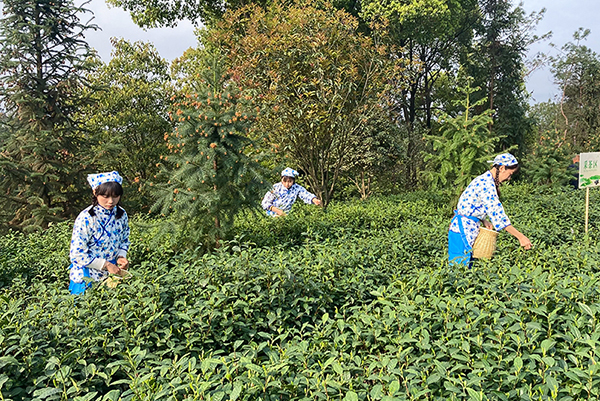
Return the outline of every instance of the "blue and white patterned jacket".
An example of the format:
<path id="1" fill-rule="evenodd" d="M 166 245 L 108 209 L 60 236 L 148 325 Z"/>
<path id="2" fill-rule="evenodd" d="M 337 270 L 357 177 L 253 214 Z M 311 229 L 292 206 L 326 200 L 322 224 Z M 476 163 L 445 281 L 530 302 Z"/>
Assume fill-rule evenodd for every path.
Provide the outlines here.
<path id="1" fill-rule="evenodd" d="M 126 257 L 130 245 L 129 236 L 128 215 L 124 212 L 120 219 L 116 219 L 116 206 L 109 210 L 99 205 L 94 207 L 95 217 L 88 214 L 92 206 L 83 210 L 76 219 L 73 230 L 70 251 L 70 255 L 72 275 L 77 271 L 85 267 L 98 271 L 102 271 L 105 261 L 115 260 L 119 257 Z"/>
<path id="2" fill-rule="evenodd" d="M 503 205 L 501 204 L 491 172 L 487 172 L 475 178 L 468 186 L 462 194 L 459 199 L 457 207 L 457 214 L 461 216 L 471 216 L 483 221 L 486 215 L 497 231 L 499 231 L 512 224 L 504 210 Z M 472 246 L 479 232 L 479 223 L 463 217 L 459 217 L 462 221 L 467 241 Z M 458 222 L 458 218 L 453 218 L 450 227 L 450 231 L 460 233 Z"/>
<path id="3" fill-rule="evenodd" d="M 298 197 L 306 203 L 310 204 L 316 196 L 308 191 L 303 187 L 295 183 L 288 189 L 280 182 L 273 185 L 273 189 L 266 193 L 261 204 L 264 210 L 270 215 L 274 215 L 276 213 L 268 211 L 270 207 L 273 206 L 282 210 L 286 213 L 289 213 L 294 203 Z"/>

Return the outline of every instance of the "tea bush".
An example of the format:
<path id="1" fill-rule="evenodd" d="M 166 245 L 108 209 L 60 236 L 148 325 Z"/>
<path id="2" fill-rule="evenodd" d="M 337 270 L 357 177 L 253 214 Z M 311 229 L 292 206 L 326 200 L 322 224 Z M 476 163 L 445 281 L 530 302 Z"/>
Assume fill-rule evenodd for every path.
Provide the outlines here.
<path id="1" fill-rule="evenodd" d="M 316 208 L 299 208 L 282 220 L 248 214 L 236 227 L 239 236 L 214 253 L 197 255 L 192 252 L 172 253 L 170 244 L 151 245 L 152 234 L 133 222 L 131 255 L 133 278 L 114 289 L 98 287 L 78 298 L 67 293 L 69 224 L 60 224 L 43 233 L 26 236 L 12 233 L 0 239 L 0 393 L 3 399 L 20 400 L 168 400 L 301 400 L 329 399 L 348 400 L 490 399 L 559 400 L 599 399 L 600 315 L 598 225 L 600 195 L 592 190 L 590 235 L 583 236 L 583 196 L 580 192 L 518 185 L 503 189 L 504 204 L 515 226 L 531 238 L 536 248 L 525 253 L 511 235 L 500 233 L 499 248 L 492 261 L 476 261 L 472 269 L 449 268 L 446 263 L 446 234 L 451 212 L 445 193 L 419 193 L 332 205 L 326 213 Z"/>

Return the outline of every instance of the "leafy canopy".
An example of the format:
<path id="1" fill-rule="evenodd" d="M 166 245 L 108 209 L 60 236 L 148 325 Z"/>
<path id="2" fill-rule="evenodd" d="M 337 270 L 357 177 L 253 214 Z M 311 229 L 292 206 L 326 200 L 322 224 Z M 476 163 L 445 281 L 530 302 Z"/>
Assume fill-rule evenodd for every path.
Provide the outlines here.
<path id="1" fill-rule="evenodd" d="M 172 132 L 173 126 L 168 115 L 174 90 L 171 80 L 167 61 L 161 58 L 152 44 L 140 42 L 131 43 L 123 39 L 112 38 L 113 47 L 112 58 L 108 64 L 101 64 L 89 75 L 89 80 L 102 89 L 93 93 L 97 100 L 94 104 L 81 111 L 86 121 L 86 127 L 94 136 L 93 149 L 99 171 L 118 170 L 125 179 L 125 187 L 128 211 L 148 210 L 151 204 L 151 195 L 146 186 L 140 185 L 155 176 L 159 169 L 156 164 L 160 156 L 166 153 L 167 149 L 164 139 L 164 133 Z"/>
<path id="2" fill-rule="evenodd" d="M 262 109 L 256 128 L 267 135 L 270 142 L 291 159 L 298 169 L 306 173 L 309 185 L 326 207 L 332 197 L 345 156 L 352 152 L 351 137 L 360 137 L 370 122 L 384 104 L 387 85 L 400 71 L 400 61 L 390 59 L 388 49 L 382 42 L 358 33 L 358 20 L 344 11 L 336 10 L 329 4 L 322 5 L 310 2 L 304 5 L 296 5 L 286 8 L 277 3 L 265 9 L 253 5 L 227 14 L 218 25 L 202 33 L 202 43 L 222 50 L 227 56 L 227 62 L 233 77 L 239 84 L 256 92 L 261 100 Z"/>
<path id="3" fill-rule="evenodd" d="M 114 6 L 120 7 L 129 12 L 134 22 L 141 27 L 148 28 L 171 26 L 175 26 L 180 20 L 188 20 L 195 24 L 211 24 L 220 19 L 226 11 L 239 8 L 250 3 L 248 0 L 229 0 L 225 1 L 205 0 L 107 0 L 108 3 Z M 258 1 L 257 4 L 265 4 L 265 1 Z"/>

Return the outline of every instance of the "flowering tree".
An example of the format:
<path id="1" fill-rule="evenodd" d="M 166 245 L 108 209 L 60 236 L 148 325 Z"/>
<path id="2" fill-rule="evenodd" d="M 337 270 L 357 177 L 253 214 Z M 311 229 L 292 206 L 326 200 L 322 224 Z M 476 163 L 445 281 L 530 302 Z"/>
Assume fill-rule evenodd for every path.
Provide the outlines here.
<path id="1" fill-rule="evenodd" d="M 252 157 L 252 143 L 246 134 L 255 118 L 253 102 L 251 97 L 240 92 L 225 72 L 219 56 L 207 55 L 196 68 L 202 72 L 188 80 L 184 92 L 173 98 L 176 109 L 172 115 L 177 126 L 173 134 L 164 134 L 170 154 L 160 158 L 165 161 L 162 173 L 166 184 L 157 186 L 159 198 L 153 209 L 165 215 L 174 213 L 189 235 L 189 241 L 196 245 L 203 241 L 218 245 L 220 240 L 231 225 L 236 214 L 242 206 L 256 204 L 263 183 L 259 165 Z"/>

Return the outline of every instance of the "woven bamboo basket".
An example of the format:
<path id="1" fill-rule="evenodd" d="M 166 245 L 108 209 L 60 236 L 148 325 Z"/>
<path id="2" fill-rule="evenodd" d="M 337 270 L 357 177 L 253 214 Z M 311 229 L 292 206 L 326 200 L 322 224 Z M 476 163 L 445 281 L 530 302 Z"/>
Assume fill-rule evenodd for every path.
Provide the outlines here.
<path id="1" fill-rule="evenodd" d="M 496 243 L 498 232 L 493 230 L 488 229 L 481 226 L 479 233 L 474 243 L 472 250 L 472 254 L 473 258 L 483 259 L 487 259 L 491 258 L 496 248 Z"/>

